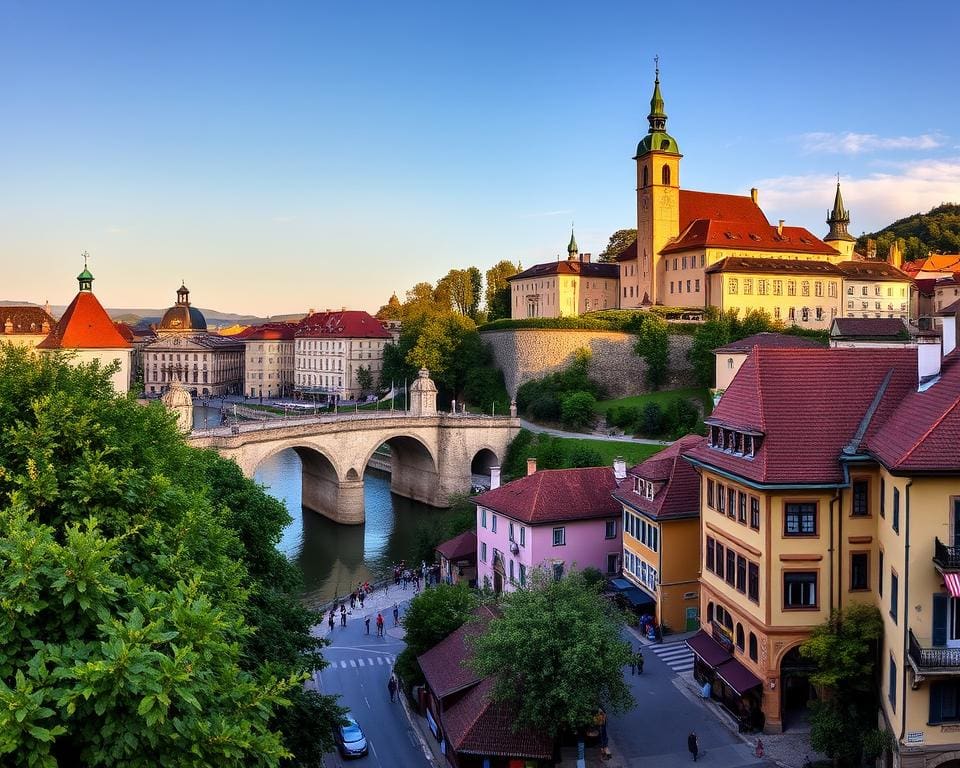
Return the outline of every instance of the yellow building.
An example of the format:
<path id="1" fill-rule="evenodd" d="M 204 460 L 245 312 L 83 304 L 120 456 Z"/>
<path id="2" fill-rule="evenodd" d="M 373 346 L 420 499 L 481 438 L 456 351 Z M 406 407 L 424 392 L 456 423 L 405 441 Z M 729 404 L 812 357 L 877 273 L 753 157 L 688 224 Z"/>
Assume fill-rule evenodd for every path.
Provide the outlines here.
<path id="1" fill-rule="evenodd" d="M 697 551 L 699 535 L 699 477 L 690 464 L 681 458 L 681 452 L 703 441 L 701 436 L 689 434 L 630 470 L 613 495 L 623 506 L 623 550 L 622 567 L 624 576 L 648 598 L 649 610 L 656 623 L 664 629 L 680 632 L 695 630 L 699 625 L 699 559 L 689 554 Z"/>
<path id="2" fill-rule="evenodd" d="M 19 346 L 34 348 L 45 339 L 57 322 L 52 316 L 49 304 L 44 307 L 29 305 L 7 305 L 0 308 L 0 343 L 7 342 Z"/>
<path id="3" fill-rule="evenodd" d="M 615 264 L 592 263 L 590 253 L 580 253 L 572 232 L 566 260 L 536 265 L 516 275 L 507 278 L 511 293 L 511 315 L 512 319 L 525 318 L 575 316 L 598 310 L 618 308 L 619 269 Z"/>

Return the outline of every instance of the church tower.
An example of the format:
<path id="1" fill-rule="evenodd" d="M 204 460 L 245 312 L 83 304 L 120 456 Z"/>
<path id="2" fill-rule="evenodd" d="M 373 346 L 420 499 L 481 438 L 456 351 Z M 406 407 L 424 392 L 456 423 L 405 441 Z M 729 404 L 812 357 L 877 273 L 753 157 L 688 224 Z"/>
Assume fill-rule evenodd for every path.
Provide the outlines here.
<path id="1" fill-rule="evenodd" d="M 579 257 L 579 250 L 572 227 L 571 229 L 571 237 L 567 249 L 569 261 L 576 261 Z"/>
<path id="2" fill-rule="evenodd" d="M 639 287 L 638 296 L 642 304 L 663 304 L 661 292 L 664 281 L 660 250 L 679 234 L 679 171 L 681 155 L 676 140 L 666 132 L 667 117 L 659 81 L 659 68 L 657 63 L 654 89 L 650 104 L 648 133 L 638 144 L 635 160 L 637 164 L 637 267 Z"/>
<path id="3" fill-rule="evenodd" d="M 829 233 L 823 238 L 825 242 L 838 251 L 844 259 L 853 259 L 856 239 L 848 233 L 848 227 L 850 220 L 850 213 L 845 209 L 840 189 L 840 183 L 838 178 L 833 209 L 828 214 L 826 222 L 829 227 Z"/>

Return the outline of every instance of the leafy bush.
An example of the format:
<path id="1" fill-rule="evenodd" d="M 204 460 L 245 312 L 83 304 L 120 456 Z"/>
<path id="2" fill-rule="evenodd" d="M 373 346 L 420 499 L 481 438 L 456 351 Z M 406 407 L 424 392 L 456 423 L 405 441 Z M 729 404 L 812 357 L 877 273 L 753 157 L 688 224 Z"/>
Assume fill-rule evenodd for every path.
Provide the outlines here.
<path id="1" fill-rule="evenodd" d="M 598 451 L 587 446 L 576 446 L 570 453 L 568 459 L 569 466 L 577 468 L 603 466 L 604 462 L 603 458 Z"/>
<path id="2" fill-rule="evenodd" d="M 568 428 L 578 430 L 591 425 L 596 415 L 596 398 L 589 392 L 578 391 L 564 397 L 561 408 L 561 417 L 564 425 Z"/>
<path id="3" fill-rule="evenodd" d="M 542 422 L 557 422 L 561 420 L 564 401 L 570 395 L 576 393 L 587 393 L 595 399 L 603 395 L 603 390 L 601 386 L 589 379 L 587 375 L 591 358 L 589 351 L 584 348 L 576 352 L 573 362 L 565 369 L 542 378 L 526 382 L 519 387 L 516 400 L 519 413 Z"/>
<path id="4" fill-rule="evenodd" d="M 679 398 L 671 402 L 664 415 L 663 431 L 673 438 L 677 438 L 695 431 L 700 421 L 700 414 L 697 408 L 687 399 Z"/>
<path id="5" fill-rule="evenodd" d="M 616 406 L 608 410 L 606 417 L 607 424 L 611 426 L 620 428 L 628 432 L 635 431 L 637 425 L 640 420 L 641 412 L 639 407 L 635 406 Z"/>
<path id="6" fill-rule="evenodd" d="M 654 402 L 650 402 L 643 409 L 642 416 L 638 419 L 639 423 L 639 427 L 638 431 L 646 436 L 653 437 L 661 435 L 664 431 L 665 427 L 665 417 L 662 409 L 658 403 Z"/>
<path id="7" fill-rule="evenodd" d="M 669 357 L 669 345 L 667 322 L 657 316 L 652 316 L 643 323 L 638 334 L 635 349 L 636 353 L 647 362 L 646 378 L 647 384 L 653 389 L 658 389 L 666 380 Z"/>

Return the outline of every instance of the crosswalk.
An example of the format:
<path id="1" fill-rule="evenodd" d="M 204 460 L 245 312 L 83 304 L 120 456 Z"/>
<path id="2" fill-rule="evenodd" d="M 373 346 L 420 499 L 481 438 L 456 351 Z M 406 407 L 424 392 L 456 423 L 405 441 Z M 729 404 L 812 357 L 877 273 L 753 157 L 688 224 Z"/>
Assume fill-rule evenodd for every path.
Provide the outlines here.
<path id="1" fill-rule="evenodd" d="M 649 646 L 649 650 L 655 654 L 676 673 L 679 674 L 691 671 L 694 665 L 693 653 L 682 640 L 658 645 Z"/>
<path id="2" fill-rule="evenodd" d="M 365 667 L 384 666 L 391 667 L 396 659 L 393 655 L 380 655 L 361 657 L 343 660 L 332 660 L 329 666 L 334 667 L 338 666 L 342 669 L 346 669 L 350 668 L 357 669 Z"/>

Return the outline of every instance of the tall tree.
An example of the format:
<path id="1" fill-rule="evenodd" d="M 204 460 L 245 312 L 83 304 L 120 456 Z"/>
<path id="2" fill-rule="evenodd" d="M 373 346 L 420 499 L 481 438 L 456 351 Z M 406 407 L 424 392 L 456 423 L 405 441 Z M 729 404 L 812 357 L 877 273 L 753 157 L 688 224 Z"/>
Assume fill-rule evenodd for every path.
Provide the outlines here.
<path id="1" fill-rule="evenodd" d="M 450 303 L 453 309 L 462 316 L 469 317 L 479 299 L 474 292 L 474 286 L 473 277 L 469 269 L 455 269 L 448 272 L 437 284 L 437 293 L 449 297 Z M 476 273 L 479 278 L 478 269 Z"/>
<path id="2" fill-rule="evenodd" d="M 669 359 L 669 341 L 668 326 L 665 320 L 653 314 L 645 318 L 638 332 L 635 347 L 636 353 L 645 360 L 647 365 L 646 376 L 646 383 L 653 389 L 657 389 L 666 381 Z"/>
<path id="3" fill-rule="evenodd" d="M 519 265 L 515 265 L 510 261 L 502 260 L 486 271 L 486 291 L 485 298 L 488 320 L 493 320 L 511 317 L 510 289 L 506 279 L 520 272 Z"/>
<path id="4" fill-rule="evenodd" d="M 598 261 L 603 262 L 612 262 L 619 253 L 634 242 L 637 238 L 637 229 L 622 229 L 613 233 L 610 237 L 607 245 L 603 251 L 598 255 Z"/>
<path id="5" fill-rule="evenodd" d="M 467 315 L 476 322 L 479 313 L 481 300 L 483 295 L 483 288 L 482 275 L 480 271 L 477 267 L 472 266 L 467 269 L 471 285 L 472 295 Z"/>
<path id="6" fill-rule="evenodd" d="M 588 585 L 582 574 L 574 571 L 558 580 L 539 567 L 530 575 L 530 586 L 502 596 L 502 616 L 491 621 L 486 632 L 475 640 L 474 667 L 479 674 L 495 676 L 493 695 L 496 700 L 509 702 L 516 707 L 518 721 L 523 725 L 540 730 L 554 737 L 566 732 L 576 731 L 591 725 L 599 707 L 612 712 L 624 712 L 634 704 L 621 670 L 629 661 L 630 650 L 621 638 L 622 616 L 606 601 L 599 598 L 599 587 Z"/>
<path id="7" fill-rule="evenodd" d="M 357 382 L 361 392 L 361 396 L 364 396 L 372 392 L 374 387 L 374 383 L 372 371 L 370 366 L 363 367 L 362 365 L 357 368 Z"/>

